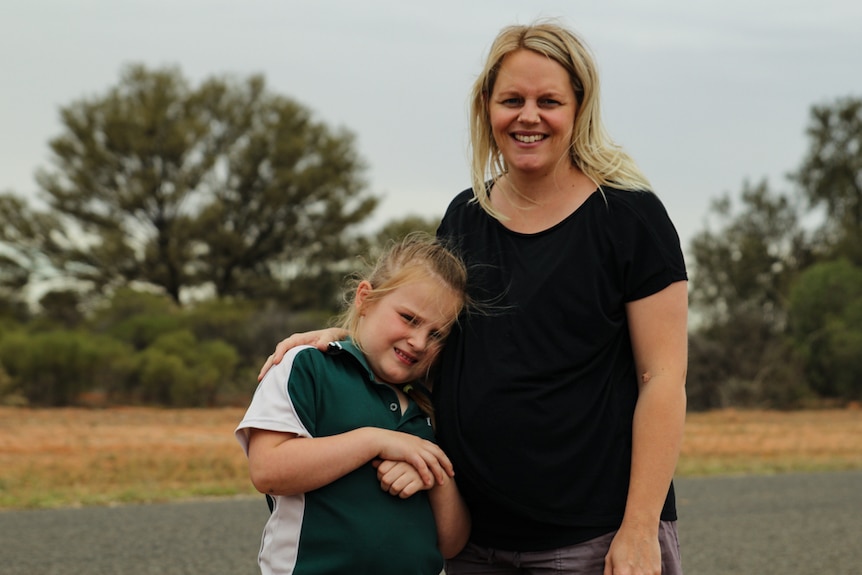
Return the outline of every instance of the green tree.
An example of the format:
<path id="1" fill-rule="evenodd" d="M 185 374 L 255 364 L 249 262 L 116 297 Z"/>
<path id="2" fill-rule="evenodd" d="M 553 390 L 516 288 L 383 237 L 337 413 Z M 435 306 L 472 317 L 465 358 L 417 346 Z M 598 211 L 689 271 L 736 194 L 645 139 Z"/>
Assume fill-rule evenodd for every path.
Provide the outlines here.
<path id="1" fill-rule="evenodd" d="M 790 333 L 805 363 L 805 372 L 812 386 L 821 396 L 848 399 L 862 399 L 862 267 L 855 266 L 846 259 L 820 263 L 809 268 L 795 282 L 790 293 Z"/>
<path id="2" fill-rule="evenodd" d="M 712 203 L 712 216 L 717 225 L 715 229 L 708 228 L 694 237 L 689 248 L 692 269 L 690 291 L 693 314 L 699 326 L 691 338 L 689 378 L 689 392 L 692 407 L 701 409 L 737 405 L 765 407 L 787 407 L 800 402 L 810 393 L 804 380 L 795 375 L 793 354 L 784 337 L 787 313 L 787 294 L 792 280 L 811 257 L 795 200 L 790 197 L 772 192 L 765 181 L 755 186 L 745 183 L 738 206 L 726 195 Z"/>
<path id="3" fill-rule="evenodd" d="M 800 186 L 811 207 L 824 207 L 826 217 L 820 231 L 820 240 L 829 258 L 846 257 L 858 265 L 862 265 L 862 98 L 842 98 L 831 104 L 812 106 L 808 130 L 809 148 L 800 168 L 792 177 Z"/>
<path id="4" fill-rule="evenodd" d="M 386 248 L 394 242 L 398 242 L 412 232 L 423 232 L 434 235 L 440 222 L 440 217 L 424 217 L 416 215 L 409 215 L 401 218 L 396 218 L 384 224 L 382 228 L 370 236 L 360 255 L 363 264 L 369 264 L 375 262 Z"/>
<path id="5" fill-rule="evenodd" d="M 66 328 L 73 328 L 78 326 L 84 321 L 84 317 L 81 307 L 81 303 L 79 294 L 73 290 L 65 289 L 50 290 L 39 299 L 39 303 L 42 309 L 42 317 L 49 321 Z"/>
<path id="6" fill-rule="evenodd" d="M 345 130 L 333 131 L 312 119 L 310 111 L 288 98 L 269 92 L 260 75 L 241 80 L 228 77 L 210 78 L 194 88 L 175 68 L 149 70 L 140 64 L 125 68 L 118 84 L 100 96 L 81 100 L 61 108 L 62 133 L 50 142 L 53 167 L 37 173 L 37 181 L 49 211 L 31 214 L 16 246 L 37 245 L 62 277 L 75 279 L 97 289 L 142 282 L 157 286 L 178 303 L 186 289 L 207 288 L 220 296 L 253 296 L 283 293 L 286 284 L 340 265 L 351 245 L 348 232 L 371 214 L 378 200 L 364 192 L 363 165 L 355 151 L 353 136 Z M 36 224 L 53 219 L 59 223 L 51 229 Z"/>
<path id="7" fill-rule="evenodd" d="M 125 288 L 115 291 L 109 298 L 105 298 L 93 312 L 89 322 L 90 329 L 96 333 L 109 335 L 130 345 L 137 350 L 143 350 L 164 334 L 181 329 L 182 319 L 178 305 L 166 295 L 143 292 Z"/>
<path id="8" fill-rule="evenodd" d="M 18 319 L 26 319 L 29 315 L 26 306 L 24 290 L 30 283 L 45 279 L 45 271 L 51 264 L 44 252 L 46 248 L 50 249 L 51 231 L 58 227 L 56 220 L 48 214 L 41 214 L 31 209 L 24 199 L 8 192 L 0 195 L 0 246 L 0 316 L 8 316 Z"/>
<path id="9" fill-rule="evenodd" d="M 790 283 L 798 271 L 808 263 L 811 257 L 804 231 L 800 226 L 798 209 L 792 197 L 771 192 L 764 181 L 754 187 L 746 182 L 741 193 L 741 203 L 737 210 L 728 195 L 712 202 L 712 216 L 718 220 L 718 228 L 714 230 L 708 228 L 694 236 L 689 247 L 693 269 L 691 287 L 692 305 L 701 319 L 709 325 L 724 323 L 741 314 L 758 316 L 777 331 L 783 328 L 787 293 Z"/>

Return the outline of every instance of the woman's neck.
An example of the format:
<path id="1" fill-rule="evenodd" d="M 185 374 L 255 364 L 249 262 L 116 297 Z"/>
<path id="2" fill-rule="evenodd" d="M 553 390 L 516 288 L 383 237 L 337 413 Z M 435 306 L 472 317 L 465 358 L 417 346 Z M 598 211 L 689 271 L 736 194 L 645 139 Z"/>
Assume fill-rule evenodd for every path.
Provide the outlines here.
<path id="1" fill-rule="evenodd" d="M 497 180 L 491 191 L 491 203 L 494 209 L 508 218 L 501 223 L 509 229 L 522 233 L 537 233 L 554 226 L 578 209 L 589 196 L 597 189 L 597 185 L 577 168 L 573 166 L 563 172 L 557 171 L 542 177 L 537 177 L 533 174 L 510 173 Z"/>

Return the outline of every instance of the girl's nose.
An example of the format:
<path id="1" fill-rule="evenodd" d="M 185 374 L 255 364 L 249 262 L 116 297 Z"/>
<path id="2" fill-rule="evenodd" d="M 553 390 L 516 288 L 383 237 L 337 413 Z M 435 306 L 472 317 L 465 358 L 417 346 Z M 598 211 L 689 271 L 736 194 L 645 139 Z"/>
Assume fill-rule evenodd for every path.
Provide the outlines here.
<path id="1" fill-rule="evenodd" d="M 417 329 L 411 333 L 408 339 L 408 343 L 415 349 L 424 350 L 427 345 L 428 339 L 428 334 L 423 331 L 425 330 Z"/>

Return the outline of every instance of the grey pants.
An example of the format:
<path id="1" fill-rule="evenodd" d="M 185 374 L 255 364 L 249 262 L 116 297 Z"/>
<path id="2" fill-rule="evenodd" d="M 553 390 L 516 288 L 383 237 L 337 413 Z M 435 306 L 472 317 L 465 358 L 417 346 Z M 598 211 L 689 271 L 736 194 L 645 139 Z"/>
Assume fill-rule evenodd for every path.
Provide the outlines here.
<path id="1" fill-rule="evenodd" d="M 445 575 L 602 575 L 604 570 L 604 560 L 616 532 L 613 532 L 573 546 L 537 552 L 514 552 L 482 547 L 469 543 L 459 555 L 446 562 Z M 676 522 L 662 521 L 659 527 L 659 541 L 661 549 L 662 575 L 682 575 L 681 563 Z"/>

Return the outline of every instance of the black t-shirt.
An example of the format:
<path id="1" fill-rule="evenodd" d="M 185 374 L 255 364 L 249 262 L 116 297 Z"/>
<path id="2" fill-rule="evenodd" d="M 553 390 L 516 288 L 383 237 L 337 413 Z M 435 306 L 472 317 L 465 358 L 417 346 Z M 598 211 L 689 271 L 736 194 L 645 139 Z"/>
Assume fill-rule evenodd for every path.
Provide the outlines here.
<path id="1" fill-rule="evenodd" d="M 660 200 L 652 193 L 603 188 L 590 196 L 574 213 L 552 228 L 532 235 L 510 231 L 472 202 L 472 190 L 465 190 L 452 201 L 437 233 L 449 241 L 467 262 L 471 297 L 483 303 L 481 311 L 464 316 L 446 343 L 434 392 L 439 442 L 454 462 L 458 484 L 473 513 L 473 542 L 509 550 L 539 550 L 574 544 L 618 528 L 624 511 L 630 471 L 633 415 L 638 387 L 624 304 L 658 292 L 673 282 L 687 278 L 678 236 Z M 661 515 L 666 521 L 677 518 L 672 486 Z"/>

